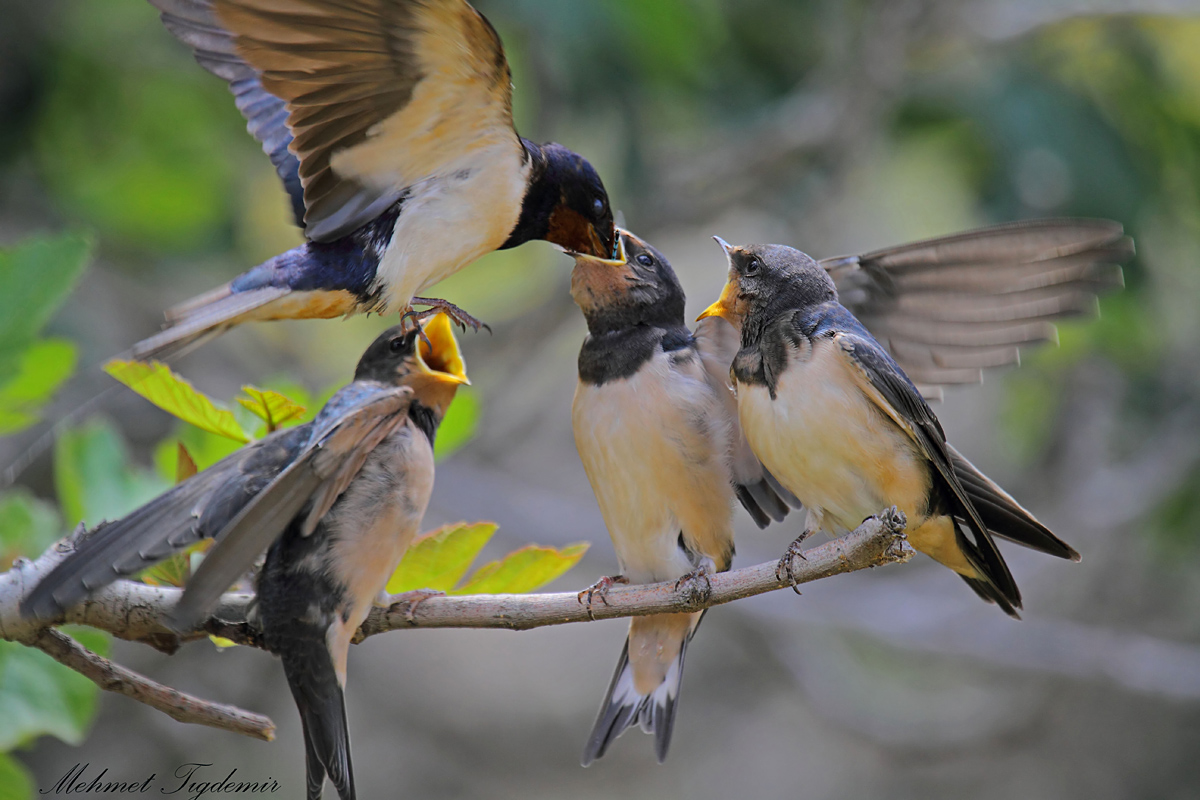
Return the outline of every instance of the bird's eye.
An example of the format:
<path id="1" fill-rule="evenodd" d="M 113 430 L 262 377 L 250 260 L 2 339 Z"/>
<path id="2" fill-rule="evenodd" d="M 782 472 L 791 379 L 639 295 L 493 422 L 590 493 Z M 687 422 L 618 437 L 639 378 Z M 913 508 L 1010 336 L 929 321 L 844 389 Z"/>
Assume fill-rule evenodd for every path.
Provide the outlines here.
<path id="1" fill-rule="evenodd" d="M 605 209 L 605 203 L 603 199 L 598 197 L 593 200 L 592 209 L 593 216 L 597 219 L 599 219 L 603 217 Z"/>
<path id="2" fill-rule="evenodd" d="M 642 253 L 636 257 L 637 262 L 642 265 L 648 267 L 653 265 L 653 260 L 648 254 Z"/>
<path id="3" fill-rule="evenodd" d="M 757 275 L 761 268 L 761 261 L 757 258 L 752 257 L 746 262 L 745 271 L 745 275 L 750 276 Z"/>
<path id="4" fill-rule="evenodd" d="M 390 340 L 389 345 L 390 351 L 393 353 L 401 353 L 405 348 L 405 339 L 402 337 L 398 337 Z"/>

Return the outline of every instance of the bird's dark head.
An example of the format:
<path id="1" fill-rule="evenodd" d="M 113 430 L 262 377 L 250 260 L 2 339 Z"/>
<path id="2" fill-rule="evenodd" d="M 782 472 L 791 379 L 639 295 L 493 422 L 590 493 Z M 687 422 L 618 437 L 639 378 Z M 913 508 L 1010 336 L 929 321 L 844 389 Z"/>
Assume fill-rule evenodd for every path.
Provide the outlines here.
<path id="1" fill-rule="evenodd" d="M 517 224 L 502 248 L 513 247 L 536 238 L 549 241 L 569 252 L 607 258 L 615 257 L 617 244 L 613 215 L 605 188 L 597 172 L 585 158 L 556 143 L 541 145 L 523 140 L 531 161 L 530 183 L 523 201 L 522 211 Z"/>
<path id="2" fill-rule="evenodd" d="M 764 314 L 773 315 L 774 310 L 801 309 L 837 300 L 837 292 L 833 280 L 817 262 L 805 253 L 787 246 L 752 244 L 734 247 L 718 237 L 714 237 L 727 256 L 729 267 L 727 282 L 718 300 L 705 310 L 699 317 L 721 316 L 740 331 L 747 316 Z"/>
<path id="3" fill-rule="evenodd" d="M 423 338 L 417 330 L 405 331 L 403 326 L 395 326 L 382 333 L 366 350 L 356 367 L 355 380 L 370 380 L 413 388 L 414 402 L 431 410 L 440 422 L 460 385 L 469 384 L 462 355 L 448 317 L 440 313 L 422 322 Z"/>
<path id="4" fill-rule="evenodd" d="M 684 325 L 685 295 L 671 265 L 660 252 L 630 232 L 618 229 L 617 258 L 609 259 L 574 253 L 575 263 L 571 283 L 571 295 L 584 314 L 593 335 L 632 327 L 641 324 L 671 326 Z"/>

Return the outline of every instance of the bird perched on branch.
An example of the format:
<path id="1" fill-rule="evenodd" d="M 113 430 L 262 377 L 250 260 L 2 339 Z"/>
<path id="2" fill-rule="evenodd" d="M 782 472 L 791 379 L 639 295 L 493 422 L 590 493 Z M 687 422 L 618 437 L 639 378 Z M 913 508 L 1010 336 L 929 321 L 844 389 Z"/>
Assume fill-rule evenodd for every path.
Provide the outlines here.
<path id="1" fill-rule="evenodd" d="M 587 319 L 588 333 L 578 360 L 579 378 L 573 405 L 573 425 L 577 447 L 618 555 L 620 576 L 604 578 L 580 597 L 590 604 L 616 581 L 637 584 L 679 579 L 703 594 L 709 573 L 729 570 L 733 553 L 733 502 L 737 496 L 761 527 L 785 517 L 788 507 L 738 433 L 735 402 L 727 387 L 728 365 L 737 349 L 735 331 L 720 319 L 702 321 L 694 335 L 684 323 L 685 296 L 672 268 L 660 252 L 632 234 L 622 231 L 617 260 L 577 254 L 570 292 Z M 665 759 L 670 742 L 687 646 L 704 614 L 699 612 L 633 617 L 624 649 L 583 756 L 584 766 L 599 758 L 622 732 L 635 723 L 654 735 L 658 760 Z"/>
<path id="2" fill-rule="evenodd" d="M 135 358 L 167 354 L 245 321 L 291 318 L 328 318 L 360 313 L 412 313 L 412 303 L 446 311 L 459 323 L 477 328 L 482 324 L 445 300 L 414 296 L 489 252 L 541 238 L 575 252 L 611 257 L 615 244 L 613 217 L 604 185 L 588 161 L 557 143 L 540 145 L 519 136 L 513 127 L 510 71 L 500 39 L 488 21 L 464 0 L 152 0 L 168 30 L 193 49 L 199 65 L 227 81 L 251 134 L 260 141 L 290 195 L 292 210 L 308 241 L 251 269 L 224 286 L 170 309 L 167 329 L 133 346 Z"/>
<path id="3" fill-rule="evenodd" d="M 800 251 L 781 245 L 731 246 L 717 238 L 729 261 L 728 282 L 718 300 L 701 317 L 724 317 L 741 332 L 741 347 L 731 366 L 741 427 L 754 453 L 807 510 L 806 532 L 790 546 L 779 567 L 790 574 L 802 538 L 815 529 L 840 535 L 892 504 L 906 514 L 911 545 L 958 573 L 979 596 L 1017 617 L 1022 597 L 993 538 L 1002 537 L 1055 556 L 1078 561 L 1079 555 L 954 449 L 918 387 L 977 380 L 983 367 L 1017 361 L 1018 345 L 1054 336 L 1050 319 L 1094 307 L 1096 289 L 1121 284 L 1120 263 L 1133 253 L 1132 242 L 1115 222 L 1081 220 L 1048 220 L 986 229 L 859 256 L 817 262 Z M 843 282 L 863 322 L 841 303 L 836 277 Z"/>
<path id="4" fill-rule="evenodd" d="M 120 577 L 129 576 L 205 537 L 217 540 L 189 581 L 168 622 L 178 630 L 189 630 L 206 617 L 226 589 L 251 568 L 265 549 L 268 555 L 256 581 L 255 617 L 267 649 L 279 655 L 302 720 L 306 747 L 307 797 L 317 800 L 327 774 L 343 800 L 355 797 L 343 692 L 350 639 L 375 603 L 388 604 L 385 586 L 419 527 L 433 487 L 433 440 L 458 387 L 468 381 L 449 318 L 439 314 L 409 333 L 397 326 L 381 334 L 359 360 L 354 381 L 336 393 L 312 422 L 271 434 L 192 477 L 122 519 L 99 528 L 35 587 L 20 605 L 24 615 L 49 619 Z"/>

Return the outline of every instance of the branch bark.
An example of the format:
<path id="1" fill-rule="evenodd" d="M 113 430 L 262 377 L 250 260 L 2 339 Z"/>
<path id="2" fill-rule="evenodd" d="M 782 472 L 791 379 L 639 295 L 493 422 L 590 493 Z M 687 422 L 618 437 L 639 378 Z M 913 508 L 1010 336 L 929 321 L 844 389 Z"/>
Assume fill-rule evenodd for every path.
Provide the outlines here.
<path id="1" fill-rule="evenodd" d="M 245 620 L 252 595 L 225 594 L 212 617 L 196 629 L 177 635 L 161 622 L 183 593 L 180 589 L 121 580 L 99 591 L 90 599 L 50 622 L 23 620 L 19 613 L 20 599 L 70 551 L 81 528 L 35 560 L 19 560 L 9 572 L 0 574 L 0 638 L 37 647 L 109 691 L 115 691 L 158 709 L 180 721 L 207 725 L 269 740 L 275 728 L 269 719 L 243 710 L 198 699 L 156 683 L 90 652 L 52 627 L 63 624 L 86 624 L 126 640 L 142 642 L 170 655 L 184 642 L 215 634 L 243 645 L 263 649 L 261 634 Z M 355 636 L 356 643 L 377 634 L 404 628 L 498 628 L 518 630 L 592 620 L 676 612 L 691 612 L 791 586 L 792 582 L 777 575 L 776 561 L 714 575 L 703 581 L 615 587 L 590 604 L 575 592 L 517 595 L 444 596 L 419 591 L 397 596 L 390 608 L 375 608 Z M 910 559 L 914 552 L 903 534 L 904 516 L 894 512 L 867 519 L 856 531 L 805 552 L 794 564 L 793 577 L 797 585 L 844 573 Z"/>

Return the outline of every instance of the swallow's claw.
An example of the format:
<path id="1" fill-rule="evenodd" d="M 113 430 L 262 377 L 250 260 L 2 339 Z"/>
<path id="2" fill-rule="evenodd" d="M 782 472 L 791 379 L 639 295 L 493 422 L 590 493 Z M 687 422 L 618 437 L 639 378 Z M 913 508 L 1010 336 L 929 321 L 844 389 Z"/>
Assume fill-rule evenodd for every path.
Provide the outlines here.
<path id="1" fill-rule="evenodd" d="M 481 329 L 485 329 L 492 334 L 490 326 L 467 313 L 456 305 L 444 299 L 434 298 L 413 297 L 411 303 L 429 306 L 426 310 L 418 312 L 409 307 L 404 316 L 412 316 L 416 321 L 438 313 L 444 313 L 465 332 L 469 326 L 476 333 Z"/>
<path id="2" fill-rule="evenodd" d="M 577 593 L 577 601 L 585 606 L 589 617 L 594 619 L 592 611 L 594 598 L 598 597 L 604 605 L 608 605 L 606 598 L 607 594 L 614 584 L 628 584 L 628 579 L 622 575 L 604 576 L 592 585 Z"/>
<path id="3" fill-rule="evenodd" d="M 704 603 L 712 596 L 712 589 L 710 576 L 715 570 L 715 566 L 709 559 L 705 559 L 697 568 L 679 578 L 674 585 L 677 592 L 681 591 L 688 603 L 698 605 Z"/>
<path id="4" fill-rule="evenodd" d="M 798 588 L 795 575 L 796 559 L 807 560 L 801 547 L 802 543 L 807 539 L 811 532 L 805 531 L 789 545 L 783 557 L 779 560 L 776 570 L 776 576 L 779 581 L 786 579 L 796 593 L 801 594 Z"/>
<path id="5" fill-rule="evenodd" d="M 408 624 L 415 625 L 415 612 L 418 606 L 424 601 L 434 597 L 445 596 L 445 592 L 439 590 L 420 589 L 398 594 L 388 594 L 383 590 L 375 601 L 375 605 L 388 610 L 395 610 L 397 606 L 404 606 L 405 619 Z"/>

